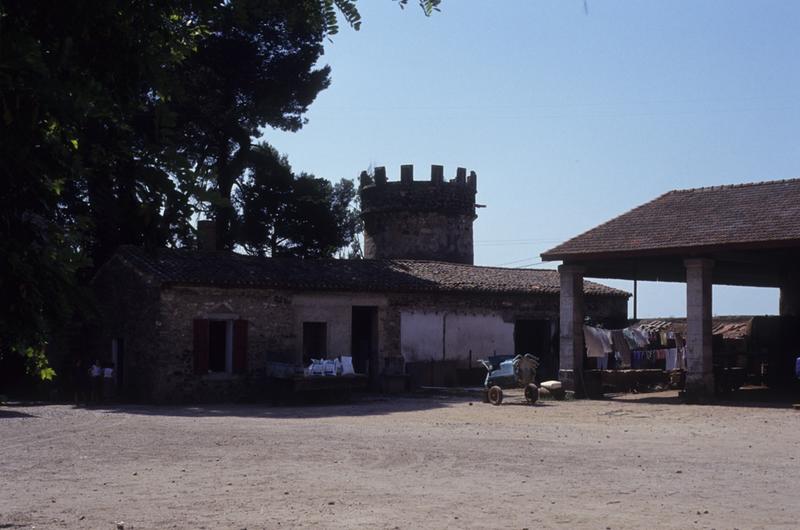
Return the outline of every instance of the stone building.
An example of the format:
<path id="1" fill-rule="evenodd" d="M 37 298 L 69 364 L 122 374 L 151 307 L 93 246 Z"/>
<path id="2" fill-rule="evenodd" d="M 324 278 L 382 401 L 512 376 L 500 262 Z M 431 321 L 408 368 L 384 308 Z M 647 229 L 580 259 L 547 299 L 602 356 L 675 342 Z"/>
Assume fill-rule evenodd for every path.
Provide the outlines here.
<path id="1" fill-rule="evenodd" d="M 541 376 L 554 377 L 558 372 L 559 275 L 557 271 L 473 266 L 471 247 L 474 214 L 475 178 L 460 170 L 455 180 L 445 183 L 435 165 L 431 182 L 381 182 L 384 170 L 376 170 L 374 182 L 363 177 L 361 189 L 368 237 L 367 253 L 371 260 L 302 260 L 286 258 L 263 258 L 209 250 L 163 249 L 152 253 L 136 247 L 121 247 L 93 279 L 104 320 L 97 334 L 96 348 L 117 366 L 119 390 L 128 399 L 168 402 L 240 399 L 257 396 L 263 391 L 266 362 L 303 363 L 316 358 L 352 355 L 356 371 L 368 374 L 373 389 L 380 389 L 385 378 L 403 374 L 417 384 L 456 384 L 478 375 L 477 359 L 494 354 L 533 352 L 542 357 Z M 628 293 L 587 281 L 584 286 L 587 314 L 602 322 L 621 323 L 626 319 Z M 392 234 L 400 240 L 396 248 L 391 245 Z M 435 196 L 440 192 L 457 204 Z"/>

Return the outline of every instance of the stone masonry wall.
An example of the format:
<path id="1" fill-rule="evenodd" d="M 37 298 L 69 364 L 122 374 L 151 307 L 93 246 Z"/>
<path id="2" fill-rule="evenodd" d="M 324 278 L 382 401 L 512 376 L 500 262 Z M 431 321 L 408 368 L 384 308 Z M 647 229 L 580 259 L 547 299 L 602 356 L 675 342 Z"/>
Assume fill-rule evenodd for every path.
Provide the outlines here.
<path id="1" fill-rule="evenodd" d="M 91 357 L 106 362 L 111 362 L 111 343 L 114 338 L 123 339 L 122 386 L 117 392 L 120 398 L 138 400 L 148 398 L 154 390 L 152 385 L 154 376 L 157 372 L 156 324 L 159 305 L 159 286 L 123 262 L 121 258 L 115 257 L 102 268 L 93 280 L 92 285 L 97 301 L 99 319 L 91 334 Z"/>
<path id="2" fill-rule="evenodd" d="M 473 236 L 472 225 L 475 219 L 475 201 L 477 178 L 473 172 L 467 177 L 465 168 L 459 168 L 456 177 L 448 182 L 444 182 L 442 166 L 432 166 L 430 181 L 414 181 L 412 165 L 401 166 L 401 181 L 387 182 L 385 168 L 376 168 L 374 178 L 362 172 L 360 185 L 361 215 L 364 222 L 365 257 L 369 259 L 400 258 L 434 260 L 473 264 Z"/>
<path id="3" fill-rule="evenodd" d="M 106 289 L 109 314 L 108 337 L 124 335 L 126 343 L 126 359 L 131 389 L 139 390 L 130 397 L 159 402 L 233 401 L 257 397 L 262 390 L 266 361 L 299 362 L 302 358 L 302 321 L 323 321 L 328 323 L 329 356 L 350 355 L 352 312 L 353 305 L 378 307 L 378 373 L 382 372 L 386 362 L 401 355 L 401 312 L 410 310 L 464 314 L 498 314 L 512 324 L 515 319 L 558 319 L 558 297 L 551 295 L 489 295 L 477 293 L 404 293 L 322 292 L 187 286 L 165 286 L 160 293 L 141 278 L 133 276 L 117 271 L 112 282 L 100 282 L 98 286 Z M 247 370 L 242 374 L 213 373 L 198 375 L 194 372 L 193 320 L 207 318 L 221 315 L 248 320 Z M 598 318 L 625 317 L 625 298 L 605 297 L 588 297 L 587 313 Z"/>
<path id="4" fill-rule="evenodd" d="M 369 259 L 384 259 L 399 258 L 441 261 L 470 264 L 474 263 L 473 252 L 473 217 L 465 215 L 448 215 L 432 212 L 407 212 L 397 211 L 374 215 L 364 215 L 364 255 Z"/>
<path id="5" fill-rule="evenodd" d="M 187 286 L 171 286 L 162 291 L 158 324 L 158 342 L 160 350 L 158 372 L 154 382 L 156 401 L 173 402 L 202 401 L 238 401 L 258 393 L 258 385 L 267 360 L 290 362 L 296 339 L 290 292 L 264 289 L 234 289 Z M 198 375 L 194 373 L 194 348 L 193 321 L 221 314 L 229 315 L 249 321 L 248 330 L 246 372 L 242 374 L 221 373 Z"/>
<path id="6" fill-rule="evenodd" d="M 160 349 L 158 372 L 154 382 L 156 401 L 173 402 L 204 401 L 233 401 L 258 397 L 262 390 L 261 386 L 267 361 L 298 363 L 302 360 L 302 322 L 326 322 L 328 326 L 328 356 L 350 355 L 350 337 L 353 306 L 377 306 L 379 317 L 378 335 L 383 336 L 385 294 L 334 292 L 294 292 L 285 290 L 226 288 L 191 286 L 171 286 L 162 291 L 158 331 Z M 243 374 L 227 374 L 221 373 L 198 375 L 194 373 L 193 320 L 221 314 L 248 320 L 247 371 Z"/>

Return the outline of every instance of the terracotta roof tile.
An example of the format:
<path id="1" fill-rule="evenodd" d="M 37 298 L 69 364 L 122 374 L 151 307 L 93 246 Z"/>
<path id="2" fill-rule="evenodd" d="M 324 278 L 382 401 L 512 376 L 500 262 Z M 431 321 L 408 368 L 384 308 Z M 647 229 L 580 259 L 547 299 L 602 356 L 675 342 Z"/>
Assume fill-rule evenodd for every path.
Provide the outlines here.
<path id="1" fill-rule="evenodd" d="M 542 254 L 543 259 L 555 260 L 586 255 L 620 253 L 648 250 L 676 249 L 690 247 L 713 247 L 767 242 L 800 241 L 800 179 L 785 180 L 671 191 L 655 199 L 592 229 Z"/>
<path id="2" fill-rule="evenodd" d="M 712 334 L 721 336 L 725 339 L 740 339 L 749 336 L 752 332 L 753 322 L 755 317 L 751 316 L 718 316 L 712 318 Z M 672 331 L 683 334 L 687 334 L 687 318 L 669 318 L 659 319 L 640 319 L 634 326 L 647 331 Z"/>
<path id="3" fill-rule="evenodd" d="M 323 260 L 255 257 L 228 252 L 203 252 L 180 249 L 162 249 L 155 252 L 147 252 L 139 247 L 122 246 L 115 255 L 160 283 L 300 289 L 401 292 L 414 291 L 511 293 L 530 294 L 557 294 L 560 289 L 559 273 L 553 270 L 513 269 L 416 260 Z M 627 292 L 592 282 L 585 281 L 585 292 L 590 295 L 630 296 Z"/>

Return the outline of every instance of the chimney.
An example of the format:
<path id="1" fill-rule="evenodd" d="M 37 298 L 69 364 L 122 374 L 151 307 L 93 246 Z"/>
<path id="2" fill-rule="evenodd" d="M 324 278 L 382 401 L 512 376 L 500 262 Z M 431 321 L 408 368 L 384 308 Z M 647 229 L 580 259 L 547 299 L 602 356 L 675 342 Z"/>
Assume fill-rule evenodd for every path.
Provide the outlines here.
<path id="1" fill-rule="evenodd" d="M 216 231 L 216 225 L 214 220 L 198 220 L 197 226 L 198 244 L 199 250 L 209 252 L 217 250 Z"/>

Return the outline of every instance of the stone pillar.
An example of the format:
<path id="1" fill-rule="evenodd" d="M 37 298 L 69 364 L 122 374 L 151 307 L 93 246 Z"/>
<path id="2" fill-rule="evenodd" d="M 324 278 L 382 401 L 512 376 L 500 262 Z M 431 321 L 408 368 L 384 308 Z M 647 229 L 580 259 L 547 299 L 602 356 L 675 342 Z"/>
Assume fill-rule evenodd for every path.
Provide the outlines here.
<path id="1" fill-rule="evenodd" d="M 687 323 L 686 354 L 687 368 L 685 394 L 688 401 L 693 402 L 708 400 L 714 396 L 714 383 L 712 363 L 712 277 L 713 261 L 709 259 L 685 259 L 687 290 Z"/>
<path id="2" fill-rule="evenodd" d="M 789 274 L 782 284 L 780 290 L 780 307 L 779 314 L 782 316 L 787 316 L 800 317 L 800 275 L 796 274 Z"/>
<path id="3" fill-rule="evenodd" d="M 585 269 L 579 266 L 564 264 L 559 267 L 560 279 L 560 363 L 559 378 L 567 390 L 575 391 L 578 396 L 583 396 L 583 375 L 584 337 L 583 333 L 584 309 L 583 276 Z"/>

